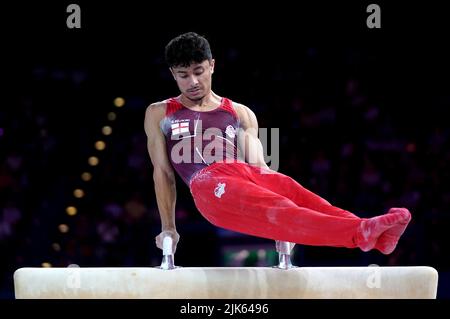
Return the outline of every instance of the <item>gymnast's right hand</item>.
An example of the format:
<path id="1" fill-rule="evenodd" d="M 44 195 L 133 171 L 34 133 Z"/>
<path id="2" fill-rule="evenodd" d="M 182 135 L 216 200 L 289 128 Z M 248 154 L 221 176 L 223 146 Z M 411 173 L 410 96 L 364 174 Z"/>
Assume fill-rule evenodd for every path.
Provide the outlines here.
<path id="1" fill-rule="evenodd" d="M 164 230 L 166 231 L 162 231 L 159 235 L 155 237 L 156 246 L 161 249 L 163 249 L 163 241 L 166 236 L 170 236 L 172 239 L 172 250 L 173 254 L 175 254 L 178 241 L 179 241 L 180 237 L 176 230 Z"/>

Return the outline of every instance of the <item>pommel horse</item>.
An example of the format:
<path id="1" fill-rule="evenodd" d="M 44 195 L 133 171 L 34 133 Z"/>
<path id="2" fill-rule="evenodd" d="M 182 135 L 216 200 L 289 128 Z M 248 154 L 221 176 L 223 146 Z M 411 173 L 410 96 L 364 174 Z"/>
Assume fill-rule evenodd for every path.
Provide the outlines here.
<path id="1" fill-rule="evenodd" d="M 176 267 L 170 236 L 163 239 L 163 255 L 161 265 L 157 267 L 121 268 L 82 268 L 78 267 L 56 268 L 19 268 L 14 274 L 15 298 L 21 299 L 136 299 L 321 299 L 435 299 L 437 294 L 438 274 L 434 268 L 426 266 L 388 267 L 373 266 L 363 267 L 297 267 L 292 265 L 291 258 L 292 244 L 288 242 L 277 242 L 277 250 L 279 257 L 279 264 L 273 267 Z"/>

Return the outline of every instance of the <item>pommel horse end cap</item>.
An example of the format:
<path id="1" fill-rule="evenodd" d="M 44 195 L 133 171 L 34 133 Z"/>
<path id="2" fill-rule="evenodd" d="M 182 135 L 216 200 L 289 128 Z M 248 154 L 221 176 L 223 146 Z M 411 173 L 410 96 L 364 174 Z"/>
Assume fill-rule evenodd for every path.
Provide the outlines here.
<path id="1" fill-rule="evenodd" d="M 306 298 L 317 299 L 321 298 L 338 299 L 396 299 L 400 298 L 435 299 L 437 293 L 438 273 L 434 268 L 425 266 L 393 267 L 368 266 L 370 267 L 295 267 L 285 270 L 272 267 L 183 267 L 166 270 L 162 268 L 81 268 L 77 267 L 59 268 L 19 268 L 14 274 L 15 298 L 20 299 L 92 299 L 114 299 L 118 298 L 129 299 L 228 299 L 232 298 L 251 299 L 287 299 Z"/>

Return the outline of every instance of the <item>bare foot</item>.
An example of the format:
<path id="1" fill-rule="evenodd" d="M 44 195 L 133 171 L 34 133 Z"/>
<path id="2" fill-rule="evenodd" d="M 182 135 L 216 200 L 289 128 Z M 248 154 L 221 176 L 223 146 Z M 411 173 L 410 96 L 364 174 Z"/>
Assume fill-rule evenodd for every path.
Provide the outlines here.
<path id="1" fill-rule="evenodd" d="M 368 251 L 372 249 L 377 245 L 379 237 L 390 229 L 391 232 L 386 234 L 385 239 L 386 243 L 392 243 L 391 235 L 398 239 L 397 231 L 394 231 L 395 227 L 400 227 L 409 222 L 410 218 L 409 212 L 402 211 L 391 211 L 386 214 L 367 219 L 363 219 L 359 230 L 356 239 L 357 246 L 364 251 Z M 382 247 L 383 251 L 388 251 L 387 247 Z M 381 242 L 379 247 L 381 249 Z"/>
<path id="2" fill-rule="evenodd" d="M 411 215 L 408 209 L 404 208 L 391 208 L 388 212 L 388 214 L 393 214 L 400 213 L 405 216 L 405 220 L 401 223 L 390 228 L 383 233 L 381 235 L 378 239 L 376 243 L 375 248 L 384 254 L 387 255 L 394 251 L 401 236 L 404 232 L 408 225 L 411 219 Z"/>

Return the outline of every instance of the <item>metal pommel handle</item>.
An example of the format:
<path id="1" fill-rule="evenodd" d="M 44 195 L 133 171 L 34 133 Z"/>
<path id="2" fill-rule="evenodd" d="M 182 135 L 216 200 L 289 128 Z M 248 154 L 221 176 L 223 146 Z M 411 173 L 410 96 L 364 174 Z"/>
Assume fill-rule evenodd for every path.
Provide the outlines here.
<path id="1" fill-rule="evenodd" d="M 279 264 L 273 268 L 277 268 L 287 270 L 292 268 L 296 268 L 296 266 L 293 266 L 291 262 L 291 243 L 289 242 L 283 241 L 279 241 L 278 249 L 277 250 L 279 254 Z"/>
<path id="2" fill-rule="evenodd" d="M 174 263 L 174 256 L 172 248 L 173 241 L 171 237 L 170 236 L 166 236 L 163 240 L 163 257 L 160 269 L 169 270 L 176 268 L 177 268 Z"/>

